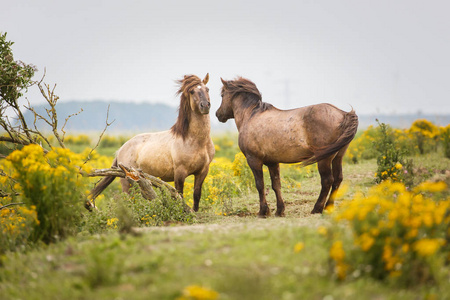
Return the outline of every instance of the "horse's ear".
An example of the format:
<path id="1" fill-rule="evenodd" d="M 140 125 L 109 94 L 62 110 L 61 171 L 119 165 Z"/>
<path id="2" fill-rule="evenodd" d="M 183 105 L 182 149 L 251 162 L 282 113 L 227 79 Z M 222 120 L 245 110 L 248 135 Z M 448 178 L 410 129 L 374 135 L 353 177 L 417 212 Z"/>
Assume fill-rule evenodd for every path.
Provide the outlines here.
<path id="1" fill-rule="evenodd" d="M 221 78 L 220 78 L 224 87 L 227 88 L 228 86 L 227 81 L 226 81 Z"/>
<path id="2" fill-rule="evenodd" d="M 202 83 L 206 85 L 208 83 L 209 79 L 209 73 L 207 73 L 205 77 L 202 82 L 204 82 Z"/>

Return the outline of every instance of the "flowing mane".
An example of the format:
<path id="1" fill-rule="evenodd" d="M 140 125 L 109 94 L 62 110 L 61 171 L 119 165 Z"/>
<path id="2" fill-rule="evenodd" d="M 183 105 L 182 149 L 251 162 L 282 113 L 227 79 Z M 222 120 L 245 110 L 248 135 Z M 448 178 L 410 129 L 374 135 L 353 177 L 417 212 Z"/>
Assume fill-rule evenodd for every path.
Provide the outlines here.
<path id="1" fill-rule="evenodd" d="M 244 99 L 244 105 L 247 107 L 254 106 L 253 113 L 260 112 L 264 111 L 273 107 L 272 105 L 268 103 L 262 102 L 262 96 L 255 84 L 251 81 L 242 77 L 239 77 L 234 80 L 227 81 L 227 87 L 223 86 L 222 89 L 222 93 L 226 89 L 227 92 L 231 93 L 231 98 L 233 98 L 240 94 L 245 94 L 246 96 Z"/>
<path id="2" fill-rule="evenodd" d="M 178 117 L 176 122 L 171 128 L 171 132 L 175 135 L 181 136 L 183 139 L 186 137 L 189 127 L 191 116 L 191 110 L 189 98 L 189 92 L 197 86 L 202 84 L 201 79 L 195 75 L 185 75 L 183 79 L 175 81 L 180 87 L 176 94 L 181 95 L 180 104 L 178 111 L 179 111 Z"/>

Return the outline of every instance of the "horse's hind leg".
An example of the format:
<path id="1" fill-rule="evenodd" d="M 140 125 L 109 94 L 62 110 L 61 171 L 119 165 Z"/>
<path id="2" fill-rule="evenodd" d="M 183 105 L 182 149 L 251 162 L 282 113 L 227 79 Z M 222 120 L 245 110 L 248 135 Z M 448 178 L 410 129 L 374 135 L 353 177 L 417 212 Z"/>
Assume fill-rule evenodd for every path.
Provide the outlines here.
<path id="1" fill-rule="evenodd" d="M 251 169 L 254 176 L 255 180 L 256 187 L 259 195 L 260 201 L 260 210 L 258 214 L 259 217 L 265 217 L 270 215 L 270 210 L 268 205 L 266 201 L 264 189 L 264 180 L 262 167 L 262 163 L 259 159 L 251 158 L 247 158 L 247 160 L 248 164 Z"/>
<path id="2" fill-rule="evenodd" d="M 272 184 L 272 188 L 275 193 L 277 201 L 277 207 L 276 216 L 280 217 L 284 217 L 285 206 L 281 193 L 280 171 L 280 168 L 278 163 L 276 164 L 271 164 L 266 166 L 268 166 Z"/>
<path id="3" fill-rule="evenodd" d="M 348 147 L 349 146 L 346 146 L 338 152 L 332 162 L 332 168 L 333 178 L 334 180 L 332 186 L 330 195 L 325 207 L 332 206 L 334 205 L 334 202 L 336 194 L 343 180 L 342 164 L 343 158 Z"/>
<path id="4" fill-rule="evenodd" d="M 318 162 L 318 168 L 321 179 L 321 191 L 318 199 L 312 211 L 311 212 L 312 214 L 317 213 L 322 213 L 331 187 L 333 185 L 334 179 L 332 173 L 331 162 L 334 156 L 332 156 Z"/>
<path id="5" fill-rule="evenodd" d="M 120 178 L 120 182 L 122 187 L 122 191 L 128 194 L 129 194 L 129 191 L 132 185 L 132 182 L 126 178 Z"/>

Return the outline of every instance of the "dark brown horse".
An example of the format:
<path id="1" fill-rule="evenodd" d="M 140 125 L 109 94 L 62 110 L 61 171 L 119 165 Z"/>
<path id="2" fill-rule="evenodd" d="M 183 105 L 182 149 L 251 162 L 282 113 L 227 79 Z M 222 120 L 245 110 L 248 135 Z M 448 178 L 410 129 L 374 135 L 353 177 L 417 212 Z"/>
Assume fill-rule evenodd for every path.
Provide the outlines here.
<path id="1" fill-rule="evenodd" d="M 226 81 L 222 80 L 223 85 L 221 94 L 223 102 L 215 114 L 220 122 L 226 122 L 229 118 L 234 118 L 239 132 L 239 146 L 246 158 L 249 166 L 253 173 L 260 200 L 259 216 L 263 217 L 271 214 L 265 197 L 262 165 L 268 167 L 277 202 L 276 216 L 284 216 L 285 205 L 281 195 L 280 170 L 279 163 L 291 163 L 302 162 L 303 166 L 317 162 L 321 180 L 321 191 L 312 213 L 322 213 L 325 206 L 333 204 L 333 198 L 343 179 L 342 168 L 342 159 L 349 144 L 356 134 L 358 123 L 358 118 L 354 111 L 345 112 L 330 104 L 320 104 L 289 110 L 280 110 L 270 104 L 263 102 L 259 91 L 254 83 L 244 78 L 237 78 L 236 80 Z M 327 199 L 331 187 L 331 193 L 328 200 Z"/>
<path id="2" fill-rule="evenodd" d="M 134 137 L 125 143 L 117 152 L 113 165 L 116 166 L 120 163 L 127 167 L 132 167 L 140 169 L 146 173 L 160 178 L 165 181 L 175 181 L 175 187 L 179 194 L 183 195 L 184 182 L 186 177 L 193 174 L 195 178 L 194 183 L 194 211 L 198 211 L 202 184 L 209 170 L 209 166 L 213 158 L 215 151 L 210 135 L 210 104 L 209 89 L 205 86 L 209 79 L 208 73 L 203 80 L 194 75 L 189 75 L 178 81 L 179 85 L 180 103 L 178 119 L 171 129 L 167 131 L 141 134 Z M 116 177 L 106 176 L 91 192 L 91 198 L 95 199 Z M 131 184 L 126 179 L 121 179 L 122 189 L 127 193 Z"/>

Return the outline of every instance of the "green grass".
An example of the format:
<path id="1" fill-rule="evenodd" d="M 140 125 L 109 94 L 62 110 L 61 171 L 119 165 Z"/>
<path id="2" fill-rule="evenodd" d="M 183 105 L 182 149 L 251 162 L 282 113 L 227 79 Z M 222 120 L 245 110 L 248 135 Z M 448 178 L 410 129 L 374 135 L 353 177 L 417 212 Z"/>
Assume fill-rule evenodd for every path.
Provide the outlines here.
<path id="1" fill-rule="evenodd" d="M 197 223 L 193 225 L 138 228 L 138 235 L 121 235 L 115 230 L 93 235 L 85 231 L 63 242 L 40 247 L 25 253 L 9 253 L 0 258 L 0 299 L 174 299 L 181 295 L 183 288 L 190 285 L 199 285 L 213 289 L 220 294 L 220 299 L 421 299 L 434 295 L 438 299 L 450 299 L 450 292 L 444 288 L 424 286 L 404 289 L 368 278 L 349 279 L 343 282 L 338 281 L 330 275 L 327 247 L 328 241 L 317 233 L 317 227 L 329 223 L 328 215 L 310 215 L 320 189 L 320 179 L 316 171 L 308 177 L 302 178 L 300 188 L 282 188 L 286 204 L 286 217 L 261 219 L 256 217 L 259 206 L 256 190 L 242 197 L 230 199 L 227 204 L 232 206 L 234 214 L 227 216 L 219 216 L 203 208 L 197 214 Z M 375 160 L 369 160 L 356 165 L 344 164 L 344 185 L 349 186 L 346 198 L 350 198 L 357 190 L 364 192 L 374 184 Z M 450 160 L 431 155 L 427 158 L 418 160 L 421 168 L 434 173 L 444 174 L 449 168 Z M 275 197 L 271 189 L 268 196 L 270 208 L 275 210 Z M 296 254 L 294 248 L 299 241 L 305 244 L 304 249 Z M 266 181 L 266 186 L 270 187 L 270 181 Z"/>

